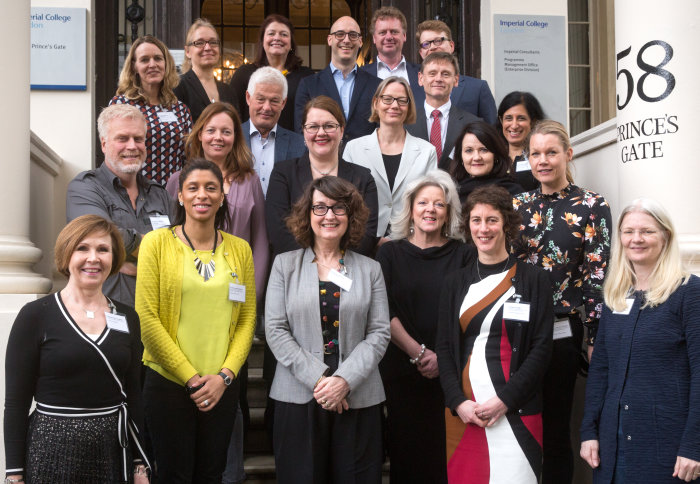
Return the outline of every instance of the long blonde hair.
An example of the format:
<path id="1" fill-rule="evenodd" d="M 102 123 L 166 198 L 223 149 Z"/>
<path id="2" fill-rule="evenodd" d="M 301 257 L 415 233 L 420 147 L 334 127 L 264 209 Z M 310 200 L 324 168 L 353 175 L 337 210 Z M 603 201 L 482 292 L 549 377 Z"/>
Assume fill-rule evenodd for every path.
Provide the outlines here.
<path id="1" fill-rule="evenodd" d="M 559 139 L 564 151 L 568 151 L 571 147 L 570 139 L 565 127 L 557 121 L 546 119 L 537 122 L 529 134 L 526 143 L 529 153 L 530 149 L 530 141 L 535 134 L 548 135 L 554 135 Z M 569 183 L 574 184 L 573 174 L 572 176 L 570 161 L 566 166 L 566 178 Z"/>
<path id="2" fill-rule="evenodd" d="M 689 278 L 689 273 L 684 267 L 681 257 L 674 226 L 666 210 L 657 201 L 647 198 L 640 198 L 633 201 L 624 208 L 618 220 L 614 238 L 610 268 L 607 273 L 604 285 L 604 297 L 606 305 L 616 311 L 622 311 L 626 308 L 625 300 L 629 292 L 636 284 L 636 276 L 632 264 L 626 256 L 620 240 L 620 230 L 625 217 L 629 213 L 636 212 L 648 214 L 655 220 L 664 239 L 664 246 L 653 270 L 650 276 L 650 288 L 646 294 L 646 301 L 644 307 L 660 305 L 665 302 L 676 289 Z"/>
<path id="3" fill-rule="evenodd" d="M 155 45 L 163 54 L 165 61 L 165 69 L 164 78 L 161 84 L 159 94 L 159 101 L 164 106 L 171 106 L 177 103 L 177 98 L 173 91 L 179 82 L 179 77 L 176 70 L 174 61 L 168 49 L 163 42 L 151 35 L 146 35 L 139 38 L 133 43 L 125 60 L 124 65 L 120 74 L 116 95 L 124 95 L 127 99 L 143 103 L 147 105 L 149 101 L 143 90 L 139 76 L 134 66 L 136 61 L 136 56 L 135 52 L 138 47 L 146 42 Z"/>

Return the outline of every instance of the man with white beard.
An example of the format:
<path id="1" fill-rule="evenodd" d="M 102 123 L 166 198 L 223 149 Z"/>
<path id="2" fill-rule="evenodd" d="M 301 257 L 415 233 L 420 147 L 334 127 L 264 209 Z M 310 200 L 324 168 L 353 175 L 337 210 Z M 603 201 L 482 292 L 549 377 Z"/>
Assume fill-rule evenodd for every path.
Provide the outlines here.
<path id="1" fill-rule="evenodd" d="M 98 168 L 80 173 L 68 185 L 66 205 L 67 223 L 84 214 L 99 215 L 116 224 L 123 239 L 126 252 L 126 260 L 119 273 L 109 277 L 103 285 L 104 295 L 126 304 L 134 306 L 137 256 L 141 240 L 144 234 L 152 230 L 170 225 L 172 202 L 164 187 L 142 175 L 141 171 L 147 155 L 145 143 L 146 131 L 146 121 L 138 108 L 127 104 L 115 104 L 104 109 L 98 119 L 98 130 L 105 162 Z"/>

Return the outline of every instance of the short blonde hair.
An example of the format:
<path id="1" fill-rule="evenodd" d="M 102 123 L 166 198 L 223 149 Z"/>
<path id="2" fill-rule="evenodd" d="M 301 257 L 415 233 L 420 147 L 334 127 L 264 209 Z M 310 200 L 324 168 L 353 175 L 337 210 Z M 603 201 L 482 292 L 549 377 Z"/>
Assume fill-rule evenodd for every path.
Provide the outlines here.
<path id="1" fill-rule="evenodd" d="M 689 278 L 689 273 L 683 265 L 677 240 L 676 232 L 670 217 L 666 211 L 657 201 L 646 198 L 640 198 L 633 201 L 624 208 L 619 217 L 614 237 L 610 267 L 606 275 L 604 285 L 604 297 L 606 305 L 615 311 L 622 311 L 626 307 L 625 299 L 636 284 L 636 277 L 633 266 L 626 256 L 620 240 L 620 232 L 625 216 L 633 212 L 649 214 L 655 221 L 665 240 L 665 244 L 650 276 L 650 289 L 646 294 L 646 301 L 644 307 L 660 305 L 665 302 L 676 289 Z"/>
<path id="2" fill-rule="evenodd" d="M 112 265 L 109 275 L 114 275 L 119 271 L 126 258 L 125 250 L 122 238 L 115 224 L 97 215 L 88 214 L 80 216 L 68 223 L 58 235 L 54 249 L 54 260 L 57 270 L 66 277 L 70 277 L 69 266 L 71 257 L 80 243 L 90 235 L 103 234 L 109 235 L 111 239 L 112 255 Z"/>
<path id="3" fill-rule="evenodd" d="M 449 174 L 442 170 L 434 170 L 409 183 L 402 196 L 402 209 L 391 221 L 391 233 L 390 238 L 395 240 L 409 238 L 413 225 L 412 214 L 413 204 L 418 193 L 425 187 L 432 186 L 442 189 L 447 205 L 447 217 L 443 231 L 443 235 L 452 239 L 463 241 L 464 236 L 461 218 L 461 206 L 456 186 Z"/>
<path id="4" fill-rule="evenodd" d="M 417 118 L 415 100 L 408 82 L 403 78 L 396 76 L 392 76 L 383 80 L 377 88 L 373 97 L 371 107 L 371 114 L 369 118 L 369 122 L 374 123 L 379 123 L 380 120 L 375 107 L 375 103 L 379 101 L 379 97 L 383 95 L 384 91 L 391 83 L 400 83 L 404 88 L 409 101 L 408 108 L 404 122 L 403 120 L 404 125 L 410 125 L 415 123 Z"/>
<path id="5" fill-rule="evenodd" d="M 144 92 L 137 72 L 134 66 L 136 59 L 135 51 L 141 44 L 148 43 L 155 45 L 160 50 L 164 57 L 165 61 L 165 70 L 163 82 L 161 84 L 159 95 L 159 102 L 165 106 L 170 106 L 176 104 L 178 100 L 173 90 L 179 83 L 179 77 L 177 73 L 174 61 L 168 49 L 163 42 L 151 35 L 146 35 L 139 38 L 133 43 L 125 60 L 124 65 L 120 74 L 116 95 L 124 95 L 127 99 L 143 103 L 148 103 L 148 99 Z"/>

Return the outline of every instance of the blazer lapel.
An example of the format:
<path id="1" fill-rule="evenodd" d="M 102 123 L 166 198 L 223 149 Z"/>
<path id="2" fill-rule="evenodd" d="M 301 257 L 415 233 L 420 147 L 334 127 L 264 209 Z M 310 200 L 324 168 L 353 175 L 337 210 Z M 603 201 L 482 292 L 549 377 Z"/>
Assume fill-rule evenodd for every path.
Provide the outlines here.
<path id="1" fill-rule="evenodd" d="M 242 124 L 242 129 L 245 140 L 249 148 L 250 148 L 251 144 L 250 133 L 250 124 L 251 122 L 252 121 L 248 120 Z"/>
<path id="2" fill-rule="evenodd" d="M 382 183 L 386 185 L 387 190 L 389 190 L 388 176 L 383 161 L 383 159 L 377 136 L 377 129 L 370 135 L 370 139 L 368 143 L 364 144 L 363 148 L 365 152 L 366 159 L 375 171 L 380 177 Z"/>
<path id="3" fill-rule="evenodd" d="M 187 79 L 189 83 L 192 87 L 195 94 L 206 107 L 211 101 L 208 96 L 204 88 L 192 69 L 186 73 Z"/>
<path id="4" fill-rule="evenodd" d="M 329 97 L 333 98 L 342 108 L 342 102 L 332 74 L 329 65 L 324 70 L 320 72 L 319 78 L 325 90 L 329 93 Z M 317 95 L 322 93 L 311 93 L 313 97 L 313 95 Z"/>
<path id="5" fill-rule="evenodd" d="M 443 149 L 443 155 L 450 152 L 461 130 L 464 126 L 464 117 L 462 111 L 457 108 L 453 103 L 450 108 L 447 130 L 445 141 L 445 149 Z"/>
<path id="6" fill-rule="evenodd" d="M 356 108 L 363 91 L 366 89 L 367 80 L 364 74 L 368 74 L 357 68 L 356 75 L 352 94 L 349 109 L 348 119 L 352 118 L 355 108 Z"/>
<path id="7" fill-rule="evenodd" d="M 416 127 L 414 132 L 416 137 L 429 141 L 429 137 L 427 127 L 426 112 L 425 114 L 424 104 L 421 103 L 416 105 L 417 116 Z"/>
<path id="8" fill-rule="evenodd" d="M 398 172 L 397 172 L 393 186 L 392 195 L 399 190 L 401 183 L 410 172 L 414 161 L 420 155 L 420 150 L 413 136 L 408 133 L 406 133 L 405 143 L 400 162 Z"/>
<path id="9" fill-rule="evenodd" d="M 275 143 L 274 164 L 275 162 L 287 159 L 286 155 L 288 150 L 289 140 L 288 134 L 282 131 L 278 125 L 276 133 Z"/>

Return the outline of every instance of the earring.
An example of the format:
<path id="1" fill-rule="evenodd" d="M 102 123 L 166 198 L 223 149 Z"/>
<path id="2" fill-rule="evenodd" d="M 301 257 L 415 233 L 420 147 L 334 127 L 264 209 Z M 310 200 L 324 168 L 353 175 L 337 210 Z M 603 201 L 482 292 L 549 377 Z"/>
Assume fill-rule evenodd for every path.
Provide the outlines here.
<path id="1" fill-rule="evenodd" d="M 179 205 L 182 206 L 184 205 L 182 201 L 179 201 Z"/>
<path id="2" fill-rule="evenodd" d="M 223 200 L 220 204 L 220 207 L 223 207 Z"/>

